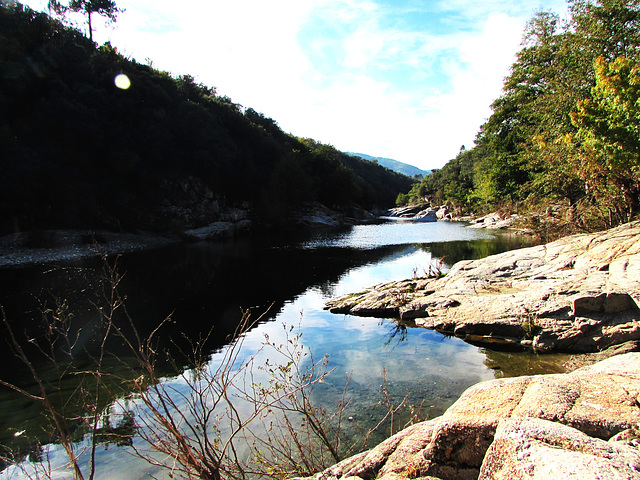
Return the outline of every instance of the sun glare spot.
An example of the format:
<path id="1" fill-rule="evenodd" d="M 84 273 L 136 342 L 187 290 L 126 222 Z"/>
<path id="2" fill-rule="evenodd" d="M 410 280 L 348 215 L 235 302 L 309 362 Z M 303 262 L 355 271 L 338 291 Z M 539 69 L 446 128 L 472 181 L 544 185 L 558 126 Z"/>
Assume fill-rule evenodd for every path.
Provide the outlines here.
<path id="1" fill-rule="evenodd" d="M 128 89 L 131 85 L 131 84 L 130 80 L 126 74 L 119 74 L 115 76 L 114 82 L 117 88 L 123 89 L 124 90 Z"/>

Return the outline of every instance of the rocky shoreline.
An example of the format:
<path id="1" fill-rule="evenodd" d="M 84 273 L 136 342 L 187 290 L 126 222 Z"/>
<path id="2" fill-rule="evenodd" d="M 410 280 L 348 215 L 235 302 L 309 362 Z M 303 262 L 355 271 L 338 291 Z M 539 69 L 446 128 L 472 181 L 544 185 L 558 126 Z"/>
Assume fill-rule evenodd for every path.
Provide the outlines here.
<path id="1" fill-rule="evenodd" d="M 306 480 L 402 480 L 409 479 L 432 480 L 548 479 L 577 478 L 591 480 L 640 479 L 640 428 L 640 353 L 626 353 L 567 374 L 518 377 L 486 381 L 471 387 L 440 417 L 410 426 L 372 449 L 347 459 Z"/>
<path id="2" fill-rule="evenodd" d="M 223 240 L 249 234 L 254 230 L 254 224 L 247 209 L 228 208 L 220 215 L 220 220 L 197 228 L 188 229 L 178 233 L 138 232 L 134 233 L 79 229 L 40 230 L 21 232 L 0 236 L 0 268 L 25 267 L 59 261 L 75 260 L 98 257 L 103 254 L 112 255 L 152 249 L 175 243 L 189 241 Z M 355 207 L 341 213 L 332 210 L 317 202 L 304 204 L 291 216 L 289 224 L 293 229 L 308 229 L 372 223 L 379 221 L 380 212 L 369 212 Z"/>
<path id="3" fill-rule="evenodd" d="M 415 278 L 373 286 L 369 290 L 332 299 L 325 305 L 331 312 L 365 316 L 396 318 L 413 321 L 418 325 L 462 338 L 470 343 L 495 348 L 530 348 L 536 351 L 595 352 L 629 342 L 640 343 L 640 222 L 634 222 L 604 232 L 569 236 L 548 244 L 511 251 L 478 260 L 457 262 L 446 275 L 438 278 Z"/>
<path id="4" fill-rule="evenodd" d="M 105 231 L 85 230 L 46 230 L 42 231 L 10 234 L 0 237 L 0 268 L 9 268 L 26 267 L 61 261 L 78 260 L 98 257 L 104 254 L 109 255 L 126 253 L 157 248 L 183 240 L 177 235 L 162 235 L 151 233 L 117 233 Z"/>
<path id="5" fill-rule="evenodd" d="M 640 479 L 640 353 L 635 353 L 640 347 L 640 221 L 602 232 L 570 236 L 547 244 L 504 253 L 479 260 L 457 262 L 446 275 L 433 278 L 416 278 L 376 285 L 369 290 L 332 299 L 325 306 L 335 313 L 408 319 L 421 326 L 463 338 L 470 343 L 495 348 L 529 348 L 540 351 L 594 352 L 583 361 L 601 360 L 569 373 L 492 380 L 472 386 L 440 417 L 408 427 L 371 450 L 351 457 L 307 480 L 394 480 L 523 479 L 580 478 L 584 480 Z"/>

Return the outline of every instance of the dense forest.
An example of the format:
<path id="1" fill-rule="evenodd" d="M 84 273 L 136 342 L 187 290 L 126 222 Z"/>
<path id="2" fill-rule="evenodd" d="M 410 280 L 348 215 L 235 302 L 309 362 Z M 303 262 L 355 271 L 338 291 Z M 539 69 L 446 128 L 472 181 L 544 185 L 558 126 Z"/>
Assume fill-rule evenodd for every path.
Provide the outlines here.
<path id="1" fill-rule="evenodd" d="M 217 221 L 225 208 L 240 207 L 253 211 L 258 224 L 284 223 L 292 209 L 306 202 L 320 202 L 341 212 L 355 206 L 367 209 L 392 206 L 398 194 L 409 189 L 413 180 L 368 161 L 350 156 L 330 146 L 284 133 L 273 119 L 236 103 L 188 75 L 176 76 L 124 57 L 108 43 L 99 47 L 77 30 L 15 2 L 0 2 L 0 233 L 34 229 L 67 228 L 143 229 L 179 231 Z M 130 81 L 129 89 L 117 88 L 113 78 L 124 73 Z"/>
<path id="2" fill-rule="evenodd" d="M 459 154 L 442 168 L 413 186 L 410 192 L 397 198 L 399 204 L 429 200 L 436 203 L 448 201 L 475 213 L 496 209 L 540 211 L 553 204 L 565 205 L 570 214 L 566 220 L 581 228 L 591 229 L 607 227 L 631 220 L 637 214 L 640 190 L 640 2 L 636 0 L 568 0 L 568 19 L 562 19 L 552 12 L 540 11 L 529 21 L 517 59 L 504 83 L 503 93 L 492 105 L 493 113 L 478 133 L 473 148 L 462 148 Z"/>

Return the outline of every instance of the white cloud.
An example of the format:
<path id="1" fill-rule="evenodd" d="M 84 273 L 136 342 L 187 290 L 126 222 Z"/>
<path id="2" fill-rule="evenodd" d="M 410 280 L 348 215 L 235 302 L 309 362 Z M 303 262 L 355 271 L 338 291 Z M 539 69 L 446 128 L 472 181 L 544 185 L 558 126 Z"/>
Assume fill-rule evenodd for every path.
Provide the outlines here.
<path id="1" fill-rule="evenodd" d="M 342 63 L 346 68 L 357 68 L 365 66 L 376 59 L 384 47 L 384 38 L 376 32 L 375 27 L 369 25 L 359 28 L 344 41 L 345 51 L 345 58 Z"/>
<path id="2" fill-rule="evenodd" d="M 518 48 L 523 24 L 522 20 L 502 14 L 490 17 L 478 32 L 436 37 L 420 33 L 385 30 L 370 22 L 345 40 L 347 54 L 344 66 L 353 69 L 334 77 L 326 87 L 314 91 L 313 114 L 298 116 L 294 122 L 288 123 L 285 115 L 279 118 L 283 126 L 300 128 L 293 131 L 331 143 L 341 149 L 389 157 L 428 168 L 439 167 L 456 154 L 462 144 L 471 146 L 479 127 L 490 114 L 489 105 L 500 93 L 503 80 Z M 445 78 L 444 83 L 413 90 L 403 90 L 370 73 L 365 67 L 370 66 L 376 67 L 380 62 L 388 62 L 413 66 L 408 74 L 416 73 L 426 78 L 442 67 Z"/>
<path id="3" fill-rule="evenodd" d="M 150 58 L 156 67 L 177 74 L 190 74 L 237 102 L 274 118 L 285 131 L 335 145 L 339 149 L 393 158 L 425 168 L 440 167 L 457 153 L 461 144 L 471 145 L 480 125 L 490 115 L 489 105 L 497 96 L 519 45 L 524 23 L 540 5 L 529 1 L 493 0 L 446 0 L 418 5 L 411 11 L 403 11 L 391 3 L 377 3 L 371 0 L 300 0 L 214 2 L 191 0 L 178 4 L 173 0 L 117 0 L 118 6 L 126 9 L 113 28 L 99 27 L 95 36 L 98 42 L 110 40 L 121 52 L 143 62 Z M 539 0 L 546 6 L 564 5 L 564 0 Z M 45 0 L 31 0 L 35 8 L 45 7 Z"/>

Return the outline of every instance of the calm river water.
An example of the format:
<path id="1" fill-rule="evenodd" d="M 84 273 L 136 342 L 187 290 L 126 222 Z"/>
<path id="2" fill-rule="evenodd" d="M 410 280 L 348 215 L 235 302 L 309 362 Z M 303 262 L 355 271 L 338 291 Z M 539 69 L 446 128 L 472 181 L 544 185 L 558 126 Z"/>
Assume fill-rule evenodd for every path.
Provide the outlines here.
<path id="1" fill-rule="evenodd" d="M 461 340 L 389 319 L 362 318 L 332 314 L 322 309 L 325 301 L 334 296 L 362 290 L 377 283 L 424 275 L 431 265 L 443 259 L 445 272 L 455 261 L 480 257 L 523 246 L 523 238 L 466 228 L 462 223 L 387 223 L 281 236 L 254 237 L 230 242 L 205 242 L 182 244 L 119 258 L 118 268 L 125 275 L 120 288 L 139 330 L 144 334 L 170 313 L 173 320 L 160 339 L 166 344 L 185 335 L 193 338 L 212 329 L 215 340 L 210 346 L 210 366 L 221 360 L 225 338 L 234 330 L 243 310 L 250 310 L 255 317 L 267 312 L 262 321 L 245 336 L 241 357 L 249 356 L 260 349 L 266 334 L 271 341 L 286 343 L 285 332 L 292 328 L 301 333 L 301 341 L 317 360 L 327 354 L 333 374 L 315 390 L 313 399 L 329 410 L 340 402 L 346 380 L 350 378 L 347 393 L 350 403 L 346 415 L 363 428 L 376 423 L 385 410 L 380 407 L 381 387 L 385 383 L 391 400 L 397 403 L 407 396 L 409 404 L 422 405 L 422 419 L 438 416 L 472 384 L 497 377 L 561 371 L 561 358 L 523 353 L 492 352 L 469 345 Z M 100 321 L 93 304 L 100 302 L 99 278 L 102 266 L 97 260 L 43 267 L 0 271 L 1 302 L 10 321 L 16 325 L 31 325 L 39 322 L 41 304 L 54 298 L 67 298 L 75 319 L 87 332 Z M 35 437 L 43 443 L 37 406 L 3 389 L 0 393 L 0 443 L 12 443 L 22 454 L 33 448 Z M 127 453 L 128 447 L 112 445 L 101 447 L 98 453 L 98 478 L 115 479 L 147 478 L 151 474 L 162 477 L 161 473 Z M 1 378 L 29 387 L 30 378 L 3 348 Z M 45 447 L 53 464 L 61 462 L 61 453 L 56 446 Z M 21 478 L 22 473 L 12 466 L 0 473 L 0 478 Z"/>

